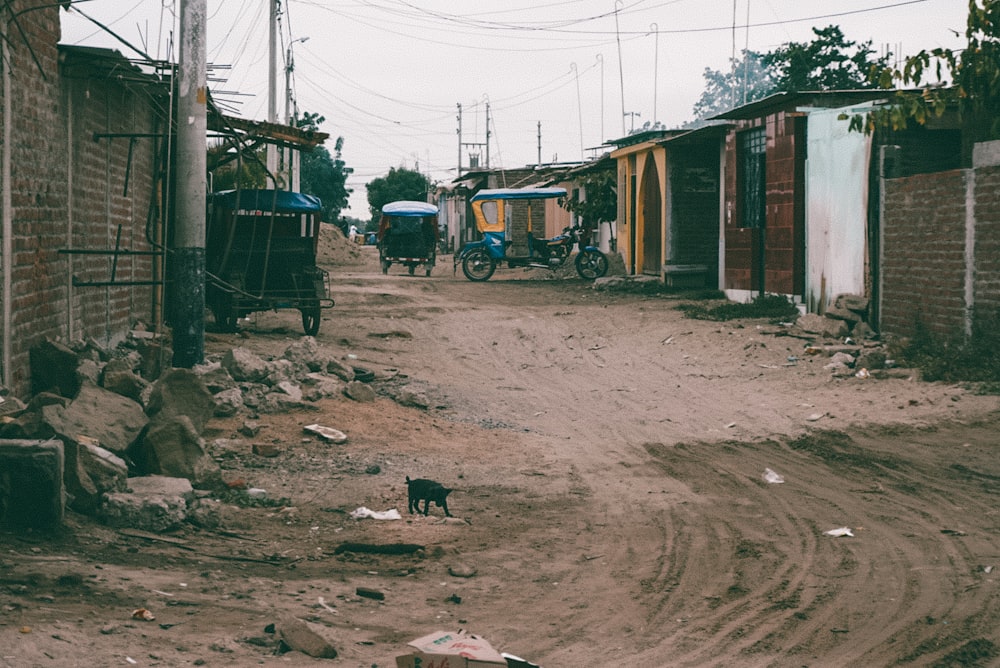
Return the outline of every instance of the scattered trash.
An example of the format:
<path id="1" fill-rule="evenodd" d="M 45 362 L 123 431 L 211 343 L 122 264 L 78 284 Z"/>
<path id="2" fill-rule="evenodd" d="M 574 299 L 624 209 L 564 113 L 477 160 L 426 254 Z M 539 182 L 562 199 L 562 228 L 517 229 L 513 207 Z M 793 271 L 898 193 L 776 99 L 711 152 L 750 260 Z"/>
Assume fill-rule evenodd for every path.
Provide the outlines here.
<path id="1" fill-rule="evenodd" d="M 855 373 L 855 377 L 862 379 L 866 379 L 870 377 L 870 372 L 865 368 L 861 368 Z"/>
<path id="2" fill-rule="evenodd" d="M 29 634 L 32 632 L 32 628 L 29 626 L 23 626 L 19 628 L 19 632 L 23 634 Z"/>
<path id="3" fill-rule="evenodd" d="M 798 356 L 793 355 L 789 355 L 786 359 L 788 362 L 793 363 L 798 361 L 799 360 Z"/>
<path id="4" fill-rule="evenodd" d="M 134 659 L 132 657 L 126 656 L 125 658 L 127 663 L 131 665 L 137 665 L 138 662 Z"/>
<path id="5" fill-rule="evenodd" d="M 356 587 L 356 594 L 357 596 L 381 601 L 385 599 L 385 595 L 382 591 L 366 587 Z"/>
<path id="6" fill-rule="evenodd" d="M 963 536 L 967 535 L 966 532 L 960 530 L 946 529 L 942 529 L 941 532 L 942 534 L 954 536 Z"/>
<path id="7" fill-rule="evenodd" d="M 402 519 L 398 510 L 392 509 L 385 511 L 373 511 L 365 507 L 360 507 L 350 513 L 350 516 L 355 519 L 362 519 L 369 518 L 379 520 L 398 520 Z"/>
<path id="8" fill-rule="evenodd" d="M 131 615 L 133 619 L 144 621 L 154 621 L 155 617 L 148 609 L 140 608 L 133 611 Z"/>
<path id="9" fill-rule="evenodd" d="M 472 665 L 483 668 L 500 667 L 505 668 L 509 665 L 506 658 L 492 647 L 489 642 L 482 638 L 461 630 L 456 632 L 438 631 L 414 640 L 407 644 L 416 650 L 409 654 L 396 657 L 396 668 L 416 668 L 421 666 Z"/>
<path id="10" fill-rule="evenodd" d="M 814 422 L 819 420 L 826 416 L 826 412 L 815 413 L 811 414 L 805 418 L 808 421 Z"/>
<path id="11" fill-rule="evenodd" d="M 823 349 L 819 347 L 810 345 L 805 347 L 804 350 L 805 354 L 810 355 L 817 355 L 823 352 Z"/>
<path id="12" fill-rule="evenodd" d="M 347 435 L 336 429 L 317 424 L 303 426 L 304 431 L 315 434 L 324 440 L 337 444 L 343 443 L 347 441 Z"/>
<path id="13" fill-rule="evenodd" d="M 823 532 L 825 534 L 834 537 L 853 537 L 854 535 L 851 529 L 847 527 L 842 527 Z"/>
<path id="14" fill-rule="evenodd" d="M 324 597 L 320 596 L 318 599 L 318 605 L 325 610 L 334 614 L 339 614 L 337 610 L 329 605 L 325 602 Z"/>
<path id="15" fill-rule="evenodd" d="M 763 479 L 767 482 L 773 484 L 779 484 L 785 482 L 784 477 L 769 468 L 765 468 L 763 475 Z"/>
<path id="16" fill-rule="evenodd" d="M 983 573 L 990 574 L 994 568 L 994 566 L 990 565 L 986 566 L 982 566 Z"/>

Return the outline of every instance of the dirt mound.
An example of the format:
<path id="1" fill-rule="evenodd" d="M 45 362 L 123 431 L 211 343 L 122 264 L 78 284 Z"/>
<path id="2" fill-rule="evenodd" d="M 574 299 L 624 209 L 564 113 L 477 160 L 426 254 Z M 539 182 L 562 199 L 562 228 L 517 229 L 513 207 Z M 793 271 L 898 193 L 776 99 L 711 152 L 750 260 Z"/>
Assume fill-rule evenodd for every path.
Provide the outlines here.
<path id="1" fill-rule="evenodd" d="M 350 241 L 336 225 L 323 223 L 320 228 L 320 233 L 317 251 L 317 265 L 326 268 L 341 266 L 360 265 L 366 264 L 370 248 Z"/>

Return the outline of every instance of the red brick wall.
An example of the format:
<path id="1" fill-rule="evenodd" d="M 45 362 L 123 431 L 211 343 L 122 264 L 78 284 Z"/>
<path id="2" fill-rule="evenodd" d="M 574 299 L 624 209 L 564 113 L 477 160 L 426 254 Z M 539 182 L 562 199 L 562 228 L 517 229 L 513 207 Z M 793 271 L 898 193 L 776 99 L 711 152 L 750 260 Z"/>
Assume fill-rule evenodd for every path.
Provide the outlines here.
<path id="1" fill-rule="evenodd" d="M 726 142 L 726 173 L 725 196 L 727 207 L 725 226 L 725 289 L 756 290 L 760 287 L 757 262 L 762 234 L 765 241 L 765 264 L 764 289 L 769 293 L 800 295 L 804 292 L 804 157 L 805 147 L 804 120 L 784 112 L 741 124 L 737 131 L 729 133 Z M 738 149 L 738 132 L 766 124 L 766 230 L 742 228 L 737 202 L 741 199 L 737 189 Z"/>
<path id="2" fill-rule="evenodd" d="M 76 249 L 113 251 L 116 247 L 136 251 L 151 250 L 144 231 L 153 187 L 152 174 L 155 140 L 147 137 L 133 139 L 131 165 L 129 161 L 130 138 L 124 137 L 94 139 L 94 134 L 148 134 L 163 130 L 155 126 L 148 95 L 141 87 L 124 89 L 116 82 L 100 78 L 64 79 L 66 109 L 70 116 L 72 151 L 72 237 L 66 241 Z M 69 306 L 74 338 L 91 337 L 107 345 L 117 343 L 137 319 L 149 323 L 153 317 L 150 286 L 121 286 L 108 287 L 86 286 L 73 287 Z M 115 281 L 149 281 L 152 277 L 152 257 L 143 255 L 73 255 L 70 261 L 73 276 L 84 282 L 109 282 L 114 269 Z"/>
<path id="3" fill-rule="evenodd" d="M 112 248 L 119 222 L 123 224 L 120 247 L 138 250 L 149 248 L 143 237 L 151 191 L 152 141 L 139 139 L 132 156 L 128 195 L 123 195 L 125 166 L 128 160 L 128 140 L 94 142 L 93 132 L 151 132 L 152 104 L 146 95 L 116 82 L 69 80 L 61 76 L 57 44 L 60 32 L 58 6 L 20 13 L 18 20 L 21 29 L 8 32 L 12 83 L 11 108 L 10 182 L 6 184 L 11 198 L 11 321 L 7 332 L 0 318 L 0 334 L 12 350 L 9 368 L 4 370 L 12 390 L 22 398 L 30 394 L 29 349 L 44 338 L 68 340 L 91 337 L 108 346 L 123 338 L 135 319 L 151 320 L 152 290 L 148 287 L 72 288 L 71 274 L 82 280 L 110 280 L 111 259 L 106 256 L 71 256 L 59 251 L 70 248 Z M 126 280 L 149 280 L 151 262 L 149 257 L 120 257 L 116 276 Z M 73 179 L 71 204 L 69 181 Z"/>
<path id="4" fill-rule="evenodd" d="M 66 190 L 64 136 L 60 116 L 57 42 L 59 37 L 58 6 L 19 14 L 18 22 L 23 33 L 12 26 L 8 34 L 12 80 L 11 167 L 10 191 L 12 206 L 11 219 L 13 256 L 11 260 L 12 293 L 10 330 L 2 332 L 11 345 L 11 368 L 6 370 L 15 394 L 25 394 L 29 384 L 28 351 L 31 344 L 45 337 L 57 337 L 64 331 L 62 309 L 66 294 L 66 259 L 58 253 L 65 237 L 67 194 Z"/>
<path id="5" fill-rule="evenodd" d="M 965 326 L 965 289 L 966 181 L 972 173 L 966 170 L 954 170 L 886 180 L 883 237 L 881 332 L 896 336 L 912 336 L 917 318 L 932 332 L 945 336 L 961 335 Z"/>

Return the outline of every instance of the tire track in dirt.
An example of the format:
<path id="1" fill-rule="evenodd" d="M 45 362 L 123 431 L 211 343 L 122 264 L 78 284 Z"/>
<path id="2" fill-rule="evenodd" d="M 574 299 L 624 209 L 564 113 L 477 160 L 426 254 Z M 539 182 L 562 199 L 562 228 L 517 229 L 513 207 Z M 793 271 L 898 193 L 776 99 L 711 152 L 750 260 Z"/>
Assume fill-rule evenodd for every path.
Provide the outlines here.
<path id="1" fill-rule="evenodd" d="M 826 470 L 809 477 L 812 460 L 777 444 L 701 444 L 674 448 L 652 447 L 647 449 L 668 476 L 707 481 L 698 491 L 707 502 L 676 507 L 671 514 L 672 536 L 662 549 L 672 565 L 646 593 L 651 625 L 664 627 L 663 644 L 649 656 L 669 649 L 672 665 L 713 665 L 713 656 L 740 656 L 741 665 L 801 665 L 818 656 L 837 657 L 837 665 L 884 665 L 886 648 L 897 647 L 899 661 L 930 635 L 936 636 L 935 654 L 942 656 L 985 629 L 971 629 L 941 637 L 927 620 L 959 616 L 986 617 L 997 593 L 987 591 L 970 601 L 968 576 L 976 559 L 954 546 L 955 537 L 942 535 L 937 525 L 955 518 L 947 513 L 926 511 L 944 501 L 935 495 L 905 496 L 871 510 L 872 501 L 843 493 L 867 481 L 863 475 Z M 930 472 L 913 469 L 901 461 L 895 470 L 906 469 L 903 477 L 875 471 L 882 486 L 927 484 Z M 820 535 L 837 518 L 850 518 L 856 527 L 856 538 L 832 538 Z M 767 485 L 758 478 L 765 461 L 787 475 L 785 485 Z M 987 500 L 973 494 L 966 502 L 980 506 Z"/>

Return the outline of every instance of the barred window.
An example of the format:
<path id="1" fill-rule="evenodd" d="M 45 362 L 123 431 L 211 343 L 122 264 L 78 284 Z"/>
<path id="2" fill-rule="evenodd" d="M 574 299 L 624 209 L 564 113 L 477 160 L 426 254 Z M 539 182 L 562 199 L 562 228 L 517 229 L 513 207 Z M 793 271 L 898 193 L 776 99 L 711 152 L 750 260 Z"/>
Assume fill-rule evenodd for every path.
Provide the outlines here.
<path id="1" fill-rule="evenodd" d="M 765 227 L 766 211 L 766 138 L 765 129 L 761 127 L 741 133 L 739 144 L 739 168 L 740 214 L 741 227 L 754 228 L 761 228 Z"/>

